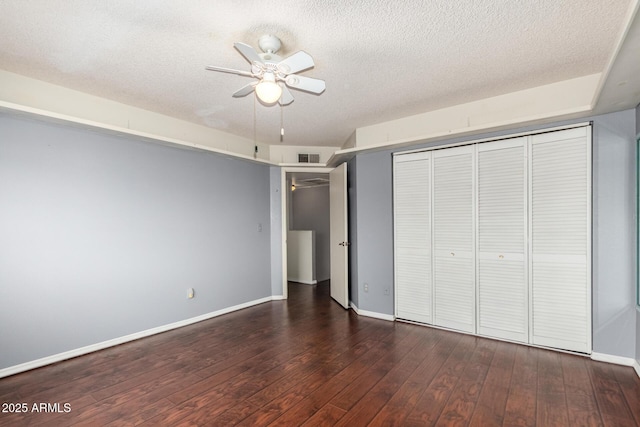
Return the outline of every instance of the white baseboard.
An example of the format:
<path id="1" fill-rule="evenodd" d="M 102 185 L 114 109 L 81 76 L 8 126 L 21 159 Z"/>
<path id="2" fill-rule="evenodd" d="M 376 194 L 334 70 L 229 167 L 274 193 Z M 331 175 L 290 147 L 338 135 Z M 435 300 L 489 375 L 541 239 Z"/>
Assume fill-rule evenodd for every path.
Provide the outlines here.
<path id="1" fill-rule="evenodd" d="M 636 363 L 635 359 L 631 358 L 624 357 L 606 354 L 594 352 L 591 352 L 591 359 L 595 361 L 599 361 L 609 363 L 626 366 L 634 366 L 634 363 Z"/>
<path id="2" fill-rule="evenodd" d="M 600 361 L 614 364 L 633 367 L 638 377 L 640 378 L 640 365 L 638 361 L 632 358 L 623 357 L 605 354 L 593 352 L 591 355 L 591 359 L 596 361 Z"/>
<path id="3" fill-rule="evenodd" d="M 249 307 L 271 301 L 275 299 L 282 299 L 282 296 L 270 296 L 223 309 L 180 321 L 146 330 L 68 351 L 56 354 L 21 364 L 0 369 L 0 378 L 5 377 L 75 357 L 76 357 L 135 340 L 182 327 L 213 318 L 218 316 Z"/>
<path id="4" fill-rule="evenodd" d="M 305 284 L 309 285 L 313 285 L 317 284 L 317 280 L 310 280 L 312 281 L 298 279 L 289 277 L 288 276 L 287 280 L 293 282 Z"/>
<path id="5" fill-rule="evenodd" d="M 351 300 L 350 302 L 350 306 L 354 311 L 357 314 L 362 316 L 374 318 L 389 321 L 395 321 L 395 316 L 381 313 L 358 309 L 358 308 Z"/>

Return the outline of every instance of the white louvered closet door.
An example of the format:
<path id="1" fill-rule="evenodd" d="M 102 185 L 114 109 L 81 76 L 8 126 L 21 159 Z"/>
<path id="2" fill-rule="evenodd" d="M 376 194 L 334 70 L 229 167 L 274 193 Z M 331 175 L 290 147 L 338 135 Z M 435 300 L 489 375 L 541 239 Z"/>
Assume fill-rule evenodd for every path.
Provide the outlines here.
<path id="1" fill-rule="evenodd" d="M 527 189 L 526 148 L 527 137 L 479 144 L 477 157 L 477 252 L 478 334 L 528 343 L 528 298 L 526 248 L 527 218 L 526 194 Z"/>
<path id="2" fill-rule="evenodd" d="M 591 137 L 590 126 L 532 136 L 529 155 L 530 179 L 530 243 L 531 264 L 530 268 L 531 296 L 531 342 L 535 344 L 589 353 L 591 349 L 591 336 L 590 215 Z"/>
<path id="3" fill-rule="evenodd" d="M 431 154 L 422 152 L 395 156 L 394 160 L 394 185 L 395 283 L 396 317 L 425 323 L 432 323 L 431 212 Z"/>
<path id="4" fill-rule="evenodd" d="M 433 199 L 434 218 L 433 222 L 434 250 L 434 324 L 467 332 L 475 333 L 475 265 L 474 242 L 474 162 L 475 146 L 466 146 L 433 151 Z"/>

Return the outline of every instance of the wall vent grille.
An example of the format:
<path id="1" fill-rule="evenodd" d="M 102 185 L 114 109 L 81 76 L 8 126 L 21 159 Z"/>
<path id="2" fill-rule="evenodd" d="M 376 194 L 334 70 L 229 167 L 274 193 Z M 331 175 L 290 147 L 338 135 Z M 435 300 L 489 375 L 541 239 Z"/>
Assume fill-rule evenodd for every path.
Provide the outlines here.
<path id="1" fill-rule="evenodd" d="M 299 153 L 298 156 L 298 162 L 301 163 L 319 163 L 320 156 L 319 154 Z"/>

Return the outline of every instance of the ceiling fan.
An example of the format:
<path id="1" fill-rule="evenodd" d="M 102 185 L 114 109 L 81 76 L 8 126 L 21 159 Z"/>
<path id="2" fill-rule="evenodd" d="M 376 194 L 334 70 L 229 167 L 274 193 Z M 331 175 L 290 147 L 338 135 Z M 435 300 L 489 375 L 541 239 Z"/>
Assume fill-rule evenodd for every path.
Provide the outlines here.
<path id="1" fill-rule="evenodd" d="M 249 83 L 234 93 L 232 97 L 244 97 L 255 90 L 257 96 L 264 104 L 273 105 L 277 102 L 281 105 L 287 105 L 295 100 L 289 89 L 290 88 L 317 94 L 324 92 L 326 86 L 323 80 L 302 76 L 295 73 L 314 68 L 314 63 L 312 57 L 304 51 L 299 51 L 283 59 L 276 54 L 281 46 L 281 41 L 275 35 L 264 35 L 259 40 L 259 46 L 263 53 L 259 53 L 252 47 L 239 41 L 233 45 L 251 65 L 251 71 L 245 71 L 215 66 L 206 66 L 205 70 L 217 71 L 255 78 L 259 80 Z"/>

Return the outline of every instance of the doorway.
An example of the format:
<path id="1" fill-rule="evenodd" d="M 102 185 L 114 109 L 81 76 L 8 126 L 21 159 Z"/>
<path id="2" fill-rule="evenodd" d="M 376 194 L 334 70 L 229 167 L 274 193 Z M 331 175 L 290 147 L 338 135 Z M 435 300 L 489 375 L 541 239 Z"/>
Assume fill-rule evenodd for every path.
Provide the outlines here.
<path id="1" fill-rule="evenodd" d="M 324 233 L 325 226 L 330 227 L 328 208 L 328 200 L 326 215 L 322 214 L 315 215 L 309 212 L 304 206 L 300 207 L 305 200 L 313 200 L 314 196 L 321 195 L 326 189 L 327 193 L 329 186 L 323 187 L 326 181 L 327 185 L 331 168 L 315 167 L 281 167 L 282 209 L 282 288 L 283 296 L 286 300 L 288 293 L 289 269 L 288 256 L 288 239 L 290 230 L 310 229 L 316 231 L 316 240 L 319 226 L 321 229 L 320 234 Z M 324 263 L 318 271 L 318 240 L 314 246 L 316 250 L 316 268 L 315 281 L 319 282 L 318 278 L 323 278 L 325 274 L 323 270 Z M 322 248 L 320 257 L 327 254 Z M 318 198 L 320 202 L 326 199 L 322 196 Z M 296 216 L 296 206 L 298 206 L 297 213 L 302 215 Z M 295 276 L 290 279 L 300 279 Z M 325 238 L 321 236 L 321 241 Z M 329 247 L 327 242 L 327 251 Z"/>
<path id="2" fill-rule="evenodd" d="M 291 221 L 289 213 L 290 209 L 294 205 L 290 203 L 289 191 L 293 192 L 293 175 L 291 175 L 291 183 L 287 181 L 287 173 L 311 173 L 328 174 L 329 180 L 329 197 L 330 237 L 329 246 L 331 297 L 346 309 L 350 306 L 349 298 L 348 269 L 348 230 L 347 221 L 348 217 L 347 210 L 347 166 L 345 162 L 334 168 L 320 168 L 286 167 L 281 168 L 281 186 L 282 190 L 281 203 L 282 221 L 281 225 L 282 235 L 282 295 L 285 300 L 288 295 L 288 281 L 287 242 Z M 311 182 L 319 182 L 311 177 Z"/>
<path id="3" fill-rule="evenodd" d="M 286 280 L 306 284 L 315 284 L 330 279 L 330 246 L 329 175 L 325 173 L 295 172 L 289 172 L 286 177 L 287 201 L 287 258 L 288 266 Z"/>

